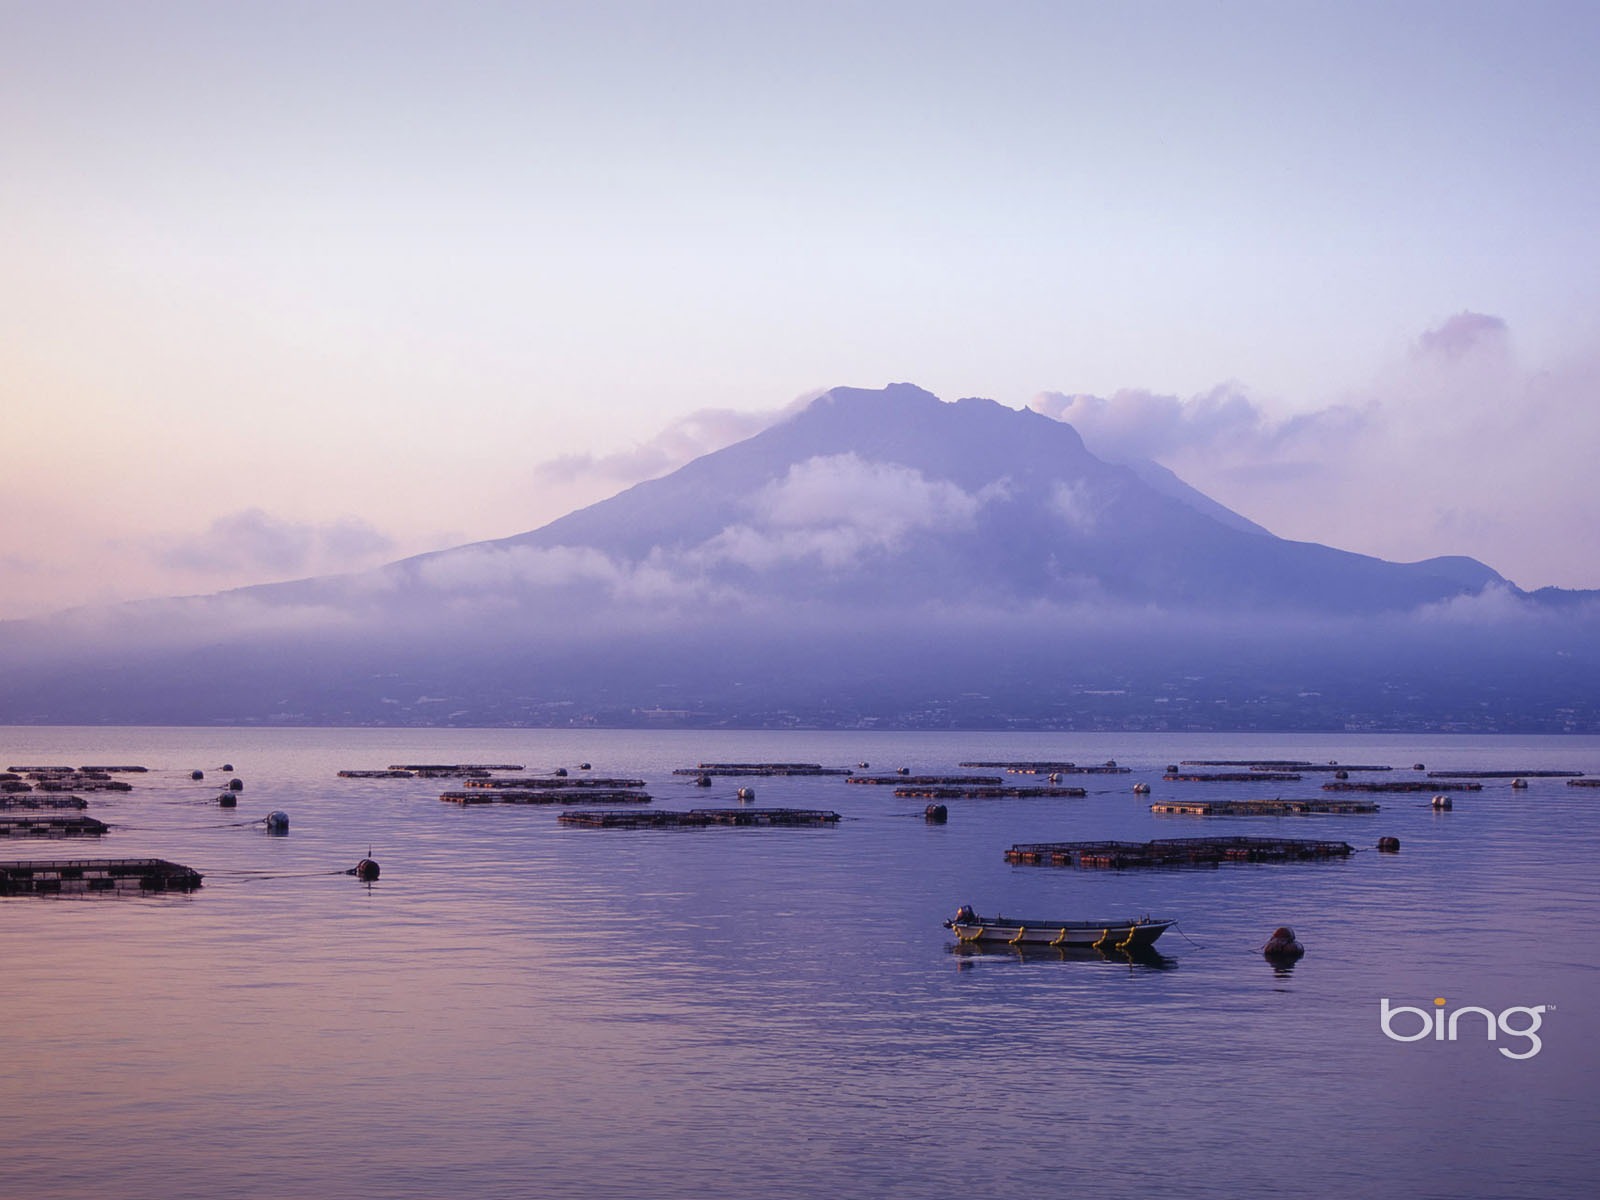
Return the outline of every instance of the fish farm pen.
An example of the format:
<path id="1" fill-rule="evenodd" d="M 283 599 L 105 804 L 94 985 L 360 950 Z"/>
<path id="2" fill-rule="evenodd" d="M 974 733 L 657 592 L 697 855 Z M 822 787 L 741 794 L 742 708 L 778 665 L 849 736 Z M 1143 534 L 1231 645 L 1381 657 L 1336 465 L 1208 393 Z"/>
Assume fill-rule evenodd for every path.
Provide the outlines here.
<path id="1" fill-rule="evenodd" d="M 56 795 L 42 796 L 27 794 L 0 794 L 0 810 L 82 810 L 87 808 L 87 801 L 75 795 L 61 796 Z"/>
<path id="2" fill-rule="evenodd" d="M 1077 764 L 1071 761 L 1027 761 L 1008 760 L 1004 761 L 970 761 L 958 763 L 962 768 L 979 769 L 1001 769 L 1017 773 L 1045 773 L 1075 769 Z"/>
<path id="3" fill-rule="evenodd" d="M 897 798 L 936 799 L 1047 798 L 1082 798 L 1088 794 L 1082 787 L 1031 786 L 979 786 L 967 787 L 949 786 L 917 786 L 897 788 L 894 793 Z"/>
<path id="4" fill-rule="evenodd" d="M 0 816 L 0 838 L 13 837 L 54 837 L 99 836 L 107 833 L 109 826 L 95 818 L 79 815 L 70 816 L 54 815 L 30 815 L 26 816 Z"/>
<path id="5" fill-rule="evenodd" d="M 1473 771 L 1428 771 L 1428 779 L 1476 779 L 1527 778 L 1569 778 L 1582 777 L 1585 772 L 1564 770 L 1477 770 Z"/>
<path id="6" fill-rule="evenodd" d="M 130 891 L 189 891 L 201 886 L 203 876 L 192 868 L 165 860 L 144 858 L 140 859 L 87 859 L 44 861 L 0 861 L 0 895 L 84 893 Z"/>
<path id="7" fill-rule="evenodd" d="M 468 789 L 491 790 L 534 790 L 543 789 L 558 790 L 605 789 L 614 790 L 637 789 L 645 786 L 645 780 L 595 777 L 527 777 L 468 779 L 463 786 Z"/>
<path id="8" fill-rule="evenodd" d="M 673 775 L 717 776 L 850 776 L 853 772 L 848 768 L 831 768 L 813 763 L 702 763 L 694 767 L 674 769 Z"/>
<path id="9" fill-rule="evenodd" d="M 1454 782 L 1434 780 L 1412 780 L 1408 781 L 1369 782 L 1331 782 L 1321 785 L 1323 790 L 1334 791 L 1378 793 L 1415 793 L 1459 790 L 1472 791 L 1482 790 L 1482 784 L 1469 781 Z"/>
<path id="10" fill-rule="evenodd" d="M 974 776 L 906 775 L 852 775 L 845 781 L 850 784 L 871 785 L 885 785 L 897 787 L 930 786 L 1003 786 L 1003 778 L 996 776 Z"/>
<path id="11" fill-rule="evenodd" d="M 610 812 L 563 812 L 557 818 L 560 823 L 571 826 L 596 829 L 694 829 L 716 827 L 813 827 L 835 825 L 841 820 L 840 814 L 831 811 L 781 808 L 765 809 L 699 809 L 687 811 Z"/>
<path id="12" fill-rule="evenodd" d="M 649 803 L 653 798 L 647 793 L 633 790 L 588 788 L 541 788 L 528 790 L 492 789 L 469 791 L 446 791 L 440 795 L 440 800 L 465 805 L 508 804 L 554 805 L 559 804 L 616 804 Z"/>
<path id="13" fill-rule="evenodd" d="M 525 769 L 524 764 L 391 764 L 389 770 L 408 771 L 418 774 L 436 773 L 443 774 L 454 774 L 499 771 L 521 771 Z"/>
<path id="14" fill-rule="evenodd" d="M 1567 786 L 1582 787 L 1600 787 L 1600 777 L 1586 777 L 1584 778 L 1571 778 L 1566 780 Z"/>
<path id="15" fill-rule="evenodd" d="M 1082 766 L 1066 761 L 974 761 L 957 764 L 963 768 L 986 769 L 1002 769 L 1011 774 L 1124 774 L 1132 772 L 1130 768 L 1120 766 L 1113 762 L 1091 766 Z"/>
<path id="16" fill-rule="evenodd" d="M 1273 863 L 1329 859 L 1351 855 L 1352 847 L 1345 842 L 1251 837 L 1162 839 L 1146 842 L 1099 841 L 1016 844 L 1006 852 L 1005 859 L 1012 864 L 1113 869 L 1174 866 L 1212 866 L 1224 863 Z"/>
<path id="17" fill-rule="evenodd" d="M 1182 760 L 1180 766 L 1236 768 L 1244 768 L 1255 771 L 1326 772 L 1342 771 L 1349 772 L 1385 772 L 1394 769 L 1387 765 L 1376 765 L 1325 763 L 1295 760 Z"/>
<path id="18" fill-rule="evenodd" d="M 1222 816 L 1360 814 L 1378 813 L 1380 807 L 1376 802 L 1357 800 L 1310 799 L 1274 799 L 1270 800 L 1206 801 L 1167 801 L 1150 804 L 1152 813 L 1206 816 Z"/>
<path id="19" fill-rule="evenodd" d="M 127 792 L 132 790 L 132 785 L 126 782 L 113 779 L 108 775 L 100 775 L 79 773 L 67 774 L 48 774 L 40 773 L 34 777 L 36 790 L 47 792 L 108 791 Z"/>
<path id="20" fill-rule="evenodd" d="M 1181 773 L 1169 772 L 1163 775 L 1163 780 L 1171 782 L 1228 783 L 1255 782 L 1297 782 L 1301 780 L 1301 775 L 1297 773 L 1272 771 L 1251 771 L 1245 772 L 1199 773 Z"/>

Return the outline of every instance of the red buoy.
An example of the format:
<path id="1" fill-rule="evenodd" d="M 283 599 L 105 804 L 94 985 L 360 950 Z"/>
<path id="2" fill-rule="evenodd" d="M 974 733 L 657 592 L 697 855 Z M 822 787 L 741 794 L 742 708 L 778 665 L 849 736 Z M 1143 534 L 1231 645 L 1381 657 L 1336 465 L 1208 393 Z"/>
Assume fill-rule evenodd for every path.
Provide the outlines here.
<path id="1" fill-rule="evenodd" d="M 1304 948 L 1296 939 L 1292 928 L 1287 926 L 1279 926 L 1261 949 L 1268 958 L 1298 958 L 1305 953 Z"/>

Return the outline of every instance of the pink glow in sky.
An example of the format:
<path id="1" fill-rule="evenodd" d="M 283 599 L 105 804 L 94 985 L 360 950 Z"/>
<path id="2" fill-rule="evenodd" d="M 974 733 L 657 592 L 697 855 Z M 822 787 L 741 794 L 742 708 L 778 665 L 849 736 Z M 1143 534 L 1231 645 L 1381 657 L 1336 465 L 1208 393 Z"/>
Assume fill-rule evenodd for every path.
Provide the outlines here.
<path id="1" fill-rule="evenodd" d="M 1122 437 L 1276 533 L 1399 558 L 1471 553 L 1525 586 L 1600 586 L 1593 489 L 1600 267 L 1594 212 L 1600 11 L 1587 4 L 1110 5 L 386 4 L 0 3 L 0 272 L 0 404 L 9 452 L 0 547 L 0 618 L 102 600 L 191 592 L 364 566 L 428 548 L 520 532 L 760 425 L 764 415 L 824 387 L 911 380 L 943 396 L 988 395 L 1014 407 L 1077 404 L 1090 447 Z"/>

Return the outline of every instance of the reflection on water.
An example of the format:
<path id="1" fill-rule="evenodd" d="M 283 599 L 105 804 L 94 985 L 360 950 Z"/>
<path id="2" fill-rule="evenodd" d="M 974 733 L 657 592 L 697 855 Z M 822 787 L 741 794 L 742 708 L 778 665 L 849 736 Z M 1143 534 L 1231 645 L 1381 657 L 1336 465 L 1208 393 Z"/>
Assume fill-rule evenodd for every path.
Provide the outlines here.
<path id="1" fill-rule="evenodd" d="M 5 1195 L 324 1198 L 353 1184 L 381 1196 L 938 1197 L 1060 1192 L 1067 1162 L 1073 1187 L 1113 1198 L 1169 1189 L 1181 1169 L 1185 1195 L 1586 1196 L 1600 1025 L 1593 1013 L 1600 828 L 1593 794 L 1546 779 L 1471 793 L 1446 818 L 1401 802 L 1368 816 L 1213 819 L 1151 815 L 1149 802 L 1192 794 L 1160 780 L 1168 761 L 1249 756 L 1483 768 L 1540 763 L 1600 773 L 1596 739 L 1305 738 L 442 731 L 8 729 L 5 761 L 146 763 L 133 792 L 94 799 L 90 811 L 119 826 L 88 854 L 170 857 L 207 873 L 194 895 L 81 900 L 3 899 L 6 1119 L 0 1126 Z M 542 807 L 440 804 L 451 781 L 339 779 L 337 771 L 406 762 L 514 762 L 643 777 L 662 809 L 735 804 L 733 779 L 702 790 L 671 771 L 701 761 L 885 762 L 941 774 L 967 759 L 1066 758 L 1130 765 L 1132 775 L 1091 781 L 1087 798 L 950 801 L 947 825 L 924 823 L 921 802 L 828 778 L 761 779 L 761 804 L 838 810 L 837 829 L 566 830 Z M 1007 865 L 1013 842 L 1194 836 L 1215 832 L 1402 842 L 1400 854 L 1361 853 L 1334 863 L 1226 866 L 1206 872 L 1092 871 Z M 1150 954 L 955 945 L 941 921 L 964 901 L 981 910 L 1093 915 L 1155 911 L 1182 920 Z M 1423 1005 L 1438 995 L 1461 1005 L 1549 1005 L 1539 1057 L 1512 1063 L 1480 1042 L 1397 1044 L 1377 1028 L 1378 998 Z M 1241 1173 L 1239 1130 L 1287 1130 L 1299 1148 L 1292 1184 Z M 227 822 L 195 770 L 226 761 L 246 783 Z M 959 1133 L 973 1124 L 1051 1132 L 981 1157 Z M 1281 924 L 1293 925 L 1308 954 L 1289 969 L 1273 969 L 1259 948 Z M 277 809 L 290 815 L 286 837 L 247 824 Z M 383 868 L 371 884 L 342 873 L 370 854 Z M 1279 795 L 1276 785 L 1242 785 L 1230 798 Z"/>
<path id="2" fill-rule="evenodd" d="M 1110 947 L 1099 949 L 1089 946 L 1053 946 L 1046 944 L 1015 944 L 988 942 L 957 942 L 947 946 L 947 951 L 958 958 L 958 965 L 963 968 L 971 965 L 970 960 L 992 960 L 1022 963 L 1043 962 L 1114 965 L 1157 970 L 1169 970 L 1177 967 L 1177 959 L 1164 955 L 1153 947 L 1130 947 L 1123 951 Z"/>

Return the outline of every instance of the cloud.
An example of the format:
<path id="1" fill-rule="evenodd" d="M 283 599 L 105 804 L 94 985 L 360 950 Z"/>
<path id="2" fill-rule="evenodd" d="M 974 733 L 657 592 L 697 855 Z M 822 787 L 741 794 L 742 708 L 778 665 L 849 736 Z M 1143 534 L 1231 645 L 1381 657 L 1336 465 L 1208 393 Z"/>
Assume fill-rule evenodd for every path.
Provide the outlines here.
<path id="1" fill-rule="evenodd" d="M 1532 623 L 1555 626 L 1570 616 L 1559 610 L 1540 606 L 1520 596 L 1504 585 L 1490 584 L 1478 593 L 1461 595 L 1415 610 L 1403 619 L 1418 625 L 1434 625 L 1464 627 L 1495 627 L 1510 626 L 1525 627 Z"/>
<path id="2" fill-rule="evenodd" d="M 928 478 L 912 467 L 866 461 L 853 453 L 815 457 L 792 466 L 784 478 L 766 486 L 752 501 L 752 521 L 728 527 L 689 555 L 701 563 L 732 562 L 759 569 L 810 559 L 831 570 L 847 567 L 869 553 L 896 550 L 914 530 L 970 528 L 979 510 L 1006 489 L 1002 481 L 973 494 L 948 481 Z"/>
<path id="3" fill-rule="evenodd" d="M 1451 317 L 1435 328 L 1424 332 L 1418 340 L 1415 352 L 1421 356 L 1442 356 L 1449 359 L 1457 359 L 1474 352 L 1504 352 L 1508 346 L 1508 325 L 1503 319 L 1490 315 L 1464 311 Z"/>
<path id="4" fill-rule="evenodd" d="M 321 524 L 291 521 L 276 517 L 256 507 L 216 518 L 204 532 L 185 538 L 166 541 L 156 547 L 153 557 L 162 567 L 208 575 L 261 574 L 284 576 L 312 571 L 349 570 L 367 564 L 394 549 L 392 540 L 362 519 L 347 517 Z"/>
<path id="5" fill-rule="evenodd" d="M 470 546 L 423 559 L 415 568 L 416 579 L 428 588 L 452 598 L 458 610 L 485 605 L 507 611 L 531 596 L 549 603 L 571 602 L 575 596 L 639 607 L 705 606 L 727 603 L 737 599 L 732 592 L 703 578 L 696 570 L 685 570 L 656 551 L 637 562 L 622 561 L 592 547 Z"/>
<path id="6" fill-rule="evenodd" d="M 1098 513 L 1091 494 L 1082 481 L 1057 482 L 1051 497 L 1052 508 L 1070 527 L 1083 533 L 1091 532 L 1096 524 Z"/>
<path id="7" fill-rule="evenodd" d="M 1089 394 L 1041 393 L 1029 405 L 1034 410 L 1072 425 L 1095 455 L 1116 463 L 1148 458 L 1160 461 L 1182 452 L 1226 450 L 1232 452 L 1277 453 L 1315 443 L 1325 448 L 1330 440 L 1345 440 L 1361 427 L 1364 417 L 1356 410 L 1344 405 L 1276 420 L 1239 385 L 1229 383 L 1188 399 L 1136 389 L 1122 389 L 1107 398 Z"/>
<path id="8" fill-rule="evenodd" d="M 624 574 L 624 567 L 599 550 L 585 547 L 467 547 L 424 559 L 416 568 L 417 579 L 437 591 L 466 592 L 571 586 L 577 584 L 615 585 Z"/>
<path id="9" fill-rule="evenodd" d="M 755 435 L 808 405 L 822 392 L 809 392 L 778 410 L 747 412 L 723 408 L 701 408 L 675 421 L 658 433 L 624 451 L 601 455 L 584 453 L 563 455 L 536 466 L 535 474 L 545 482 L 567 484 L 586 478 L 630 484 L 665 474 L 699 457 Z"/>
<path id="10" fill-rule="evenodd" d="M 984 501 L 945 480 L 929 479 L 916 469 L 894 464 L 867 461 L 852 453 L 814 457 L 793 466 L 782 480 L 768 486 L 756 499 L 757 512 L 770 524 L 793 528 L 846 525 L 868 530 L 888 542 L 917 527 L 967 527 Z"/>
<path id="11" fill-rule="evenodd" d="M 191 647 L 204 644 L 240 643 L 259 638 L 286 635 L 297 637 L 325 634 L 353 635 L 370 629 L 378 612 L 350 605 L 342 597 L 313 602 L 285 602 L 244 591 L 231 591 L 208 596 L 162 598 L 67 610 L 38 618 L 30 624 L 28 638 L 42 654 L 61 653 L 71 657 L 91 659 L 102 653 L 122 653 L 135 646 L 141 654 L 154 650 Z"/>
<path id="12" fill-rule="evenodd" d="M 1422 334 L 1364 387 L 1323 408 L 1278 412 L 1232 383 L 1189 398 L 1125 390 L 1106 398 L 1047 392 L 1033 402 L 1034 409 L 1072 423 L 1092 452 L 1111 461 L 1154 458 L 1202 492 L 1281 535 L 1406 562 L 1455 553 L 1474 557 L 1527 587 L 1600 588 L 1600 491 L 1590 484 L 1593 450 L 1600 440 L 1600 354 L 1588 349 L 1555 364 L 1527 365 L 1518 360 L 1509 323 L 1499 317 L 1470 311 L 1455 314 Z"/>

